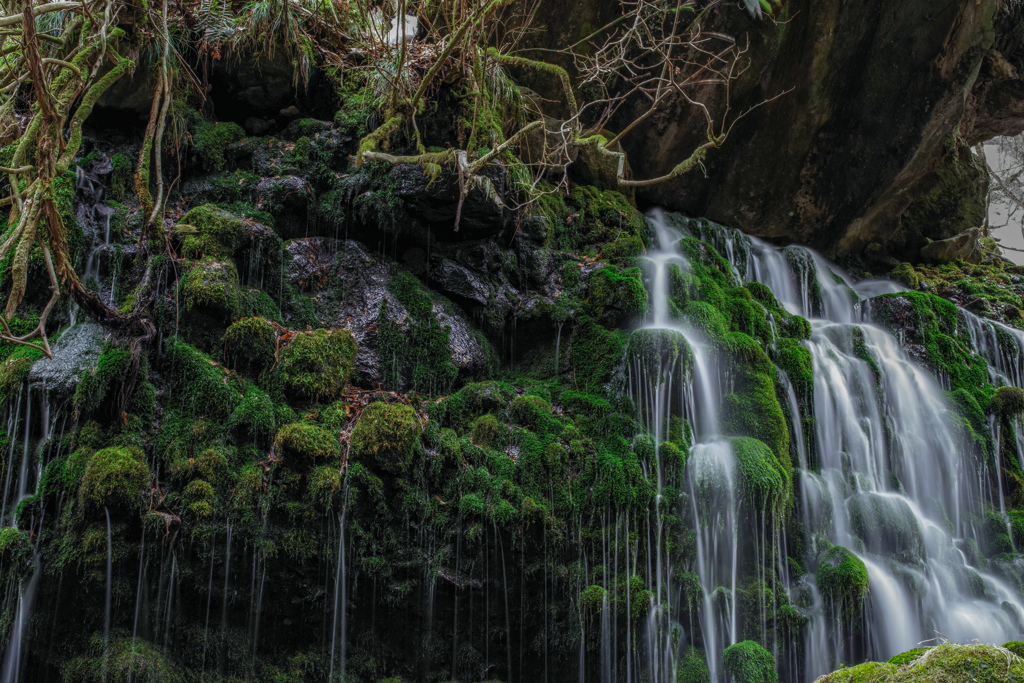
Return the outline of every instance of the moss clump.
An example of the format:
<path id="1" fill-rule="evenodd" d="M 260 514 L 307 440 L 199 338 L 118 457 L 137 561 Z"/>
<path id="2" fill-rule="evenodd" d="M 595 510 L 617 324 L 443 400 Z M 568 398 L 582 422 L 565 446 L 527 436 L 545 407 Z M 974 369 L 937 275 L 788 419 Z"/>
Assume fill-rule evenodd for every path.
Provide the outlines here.
<path id="1" fill-rule="evenodd" d="M 233 361 L 234 367 L 258 375 L 264 374 L 273 365 L 277 346 L 277 330 L 271 322 L 261 317 L 249 317 L 240 319 L 227 328 L 223 338 L 226 356 Z"/>
<path id="2" fill-rule="evenodd" d="M 229 261 L 204 260 L 194 263 L 183 278 L 180 286 L 182 299 L 184 304 L 183 308 L 186 312 L 196 308 L 207 310 L 216 316 L 228 320 L 236 318 L 240 310 L 241 298 L 238 273 L 234 264 Z"/>
<path id="3" fill-rule="evenodd" d="M 339 442 L 336 436 L 324 429 L 313 424 L 302 422 L 295 422 L 283 426 L 279 431 L 276 438 L 277 449 L 286 453 L 290 453 L 316 460 L 324 458 L 336 457 L 339 452 Z"/>
<path id="4" fill-rule="evenodd" d="M 42 352 L 23 346 L 24 352 L 20 349 L 14 351 L 0 366 L 0 402 L 5 402 L 17 396 L 21 389 L 21 384 L 28 374 L 34 361 L 43 356 Z"/>
<path id="5" fill-rule="evenodd" d="M 130 510 L 141 507 L 143 490 L 149 486 L 150 474 L 144 460 L 144 455 L 140 448 L 128 447 L 112 447 L 96 451 L 87 462 L 78 491 L 78 500 L 81 507 L 104 507 Z"/>
<path id="6" fill-rule="evenodd" d="M 749 364 L 739 363 L 737 370 L 737 392 L 723 396 L 723 427 L 727 434 L 752 436 L 768 445 L 783 468 L 788 472 L 791 468 L 789 433 L 786 420 L 777 396 L 775 385 L 772 375 L 760 368 L 751 368 Z"/>
<path id="7" fill-rule="evenodd" d="M 412 462 L 413 456 L 418 446 L 422 429 L 415 411 L 411 406 L 400 404 L 389 404 L 381 402 L 373 402 L 365 408 L 352 432 L 350 446 L 352 454 L 358 457 L 372 458 L 381 471 L 396 475 L 405 474 Z"/>
<path id="8" fill-rule="evenodd" d="M 778 679 L 773 656 L 767 651 L 754 641 L 746 640 L 727 647 L 723 653 L 723 660 L 725 671 L 731 676 L 734 683 L 776 683 Z"/>
<path id="9" fill-rule="evenodd" d="M 989 412 L 1001 418 L 1013 418 L 1024 414 L 1024 390 L 1016 387 L 1008 387 L 1004 386 L 997 389 L 990 398 L 988 406 Z"/>
<path id="10" fill-rule="evenodd" d="M 912 264 L 904 262 L 893 269 L 889 274 L 889 278 L 901 283 L 913 290 L 919 289 L 921 282 L 921 276 L 914 268 Z"/>
<path id="11" fill-rule="evenodd" d="M 851 496 L 847 502 L 852 530 L 864 542 L 867 549 L 876 553 L 893 553 L 909 561 L 924 552 L 924 537 L 916 516 L 906 501 L 901 498 L 886 497 L 867 493 L 859 493 Z"/>
<path id="12" fill-rule="evenodd" d="M 707 665 L 704 651 L 690 646 L 682 656 L 678 663 L 676 683 L 710 683 L 710 673 Z"/>
<path id="13" fill-rule="evenodd" d="M 638 236 L 629 236 L 627 237 L 622 237 L 605 245 L 602 250 L 601 255 L 603 259 L 610 263 L 618 265 L 623 264 L 633 258 L 643 255 L 645 252 L 645 246 L 643 240 Z"/>
<path id="14" fill-rule="evenodd" d="M 232 122 L 213 122 L 197 117 L 192 134 L 193 148 L 205 168 L 216 171 L 222 171 L 227 163 L 224 154 L 228 146 L 244 138 L 246 133 L 240 126 Z"/>
<path id="15" fill-rule="evenodd" d="M 357 351 L 357 342 L 350 331 L 341 329 L 319 329 L 311 332 L 299 333 L 279 352 L 278 370 L 283 378 L 286 389 L 292 394 L 316 401 L 337 399 L 342 394 L 351 376 Z"/>
<path id="16" fill-rule="evenodd" d="M 902 664 L 870 662 L 835 672 L 819 678 L 815 683 L 872 683 L 876 681 L 886 681 L 890 683 L 974 683 L 979 680 L 988 683 L 1014 683 L 1024 678 L 1024 661 L 1009 649 L 991 645 L 963 645 L 946 643 L 932 648 L 927 648 L 919 655 Z"/>
<path id="17" fill-rule="evenodd" d="M 245 388 L 244 382 L 195 348 L 179 339 L 172 339 L 165 342 L 165 361 L 170 377 L 170 405 L 189 415 L 226 420 L 241 400 Z"/>
<path id="18" fill-rule="evenodd" d="M 843 546 L 834 546 L 823 557 L 815 574 L 818 588 L 825 598 L 826 610 L 837 613 L 833 615 L 847 621 L 853 620 L 859 616 L 869 588 L 869 580 L 867 570 L 863 562 Z"/>
<path id="19" fill-rule="evenodd" d="M 90 371 L 84 372 L 77 385 L 73 399 L 73 405 L 76 413 L 86 415 L 95 412 L 104 402 L 111 388 L 120 385 L 129 367 L 130 361 L 129 352 L 125 349 L 108 345 L 98 360 L 96 366 Z"/>
<path id="20" fill-rule="evenodd" d="M 809 350 L 802 346 L 798 341 L 788 338 L 783 338 L 779 340 L 775 357 L 775 361 L 779 368 L 785 372 L 798 396 L 805 399 L 811 396 L 814 381 L 813 372 L 813 360 Z"/>
<path id="21" fill-rule="evenodd" d="M 483 448 L 491 448 L 496 444 L 499 436 L 500 425 L 494 415 L 488 414 L 480 417 L 474 422 L 472 432 L 472 440 L 474 444 Z"/>
<path id="22" fill-rule="evenodd" d="M 688 342 L 682 333 L 668 329 L 642 329 L 631 333 L 626 350 L 626 359 L 648 377 L 659 383 L 663 381 L 665 376 L 670 373 L 682 375 L 688 371 L 692 363 L 692 351 Z"/>
<path id="23" fill-rule="evenodd" d="M 547 433 L 558 429 L 557 422 L 552 419 L 552 408 L 549 402 L 539 396 L 526 395 L 515 398 L 509 407 L 509 417 L 516 424 L 520 426 L 530 428 L 538 433 Z"/>
<path id="24" fill-rule="evenodd" d="M 915 660 L 930 648 L 915 648 L 911 650 L 894 656 L 889 659 L 887 663 L 898 666 L 902 666 Z"/>
<path id="25" fill-rule="evenodd" d="M 245 235 L 244 224 L 240 219 L 212 204 L 208 204 L 192 208 L 173 229 L 173 235 L 180 243 L 181 254 L 185 257 L 193 259 L 210 258 L 229 258 L 241 245 Z"/>
<path id="26" fill-rule="evenodd" d="M 746 437 L 739 437 L 731 440 L 739 477 L 741 494 L 755 511 L 765 511 L 777 516 L 782 514 L 789 487 L 789 471 L 783 468 L 767 445 L 757 439 Z"/>
<path id="27" fill-rule="evenodd" d="M 206 517 L 212 514 L 214 510 L 213 506 L 215 501 L 215 493 L 211 484 L 201 479 L 197 479 L 190 482 L 186 487 L 182 493 L 182 497 L 186 503 L 188 512 L 199 517 Z"/>
<path id="28" fill-rule="evenodd" d="M 1024 658 L 1024 642 L 1020 641 L 1009 641 L 1004 643 L 1002 647 L 1012 652 L 1019 657 Z"/>
<path id="29" fill-rule="evenodd" d="M 589 283 L 589 311 L 595 318 L 604 319 L 616 324 L 624 322 L 626 318 L 642 316 L 647 311 L 648 294 L 642 280 L 642 274 L 639 268 L 620 269 L 614 266 L 608 266 L 593 273 Z"/>
<path id="30" fill-rule="evenodd" d="M 239 406 L 232 412 L 228 423 L 231 428 L 240 428 L 244 430 L 255 440 L 269 439 L 274 433 L 277 422 L 276 416 L 275 405 L 266 392 L 254 385 L 248 385 Z"/>

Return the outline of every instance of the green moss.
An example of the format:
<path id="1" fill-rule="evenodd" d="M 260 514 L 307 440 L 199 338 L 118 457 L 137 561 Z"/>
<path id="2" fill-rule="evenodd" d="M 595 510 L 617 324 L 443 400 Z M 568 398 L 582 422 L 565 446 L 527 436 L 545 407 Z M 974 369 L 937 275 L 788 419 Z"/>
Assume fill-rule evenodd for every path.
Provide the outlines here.
<path id="1" fill-rule="evenodd" d="M 621 270 L 614 266 L 607 266 L 592 273 L 589 283 L 589 313 L 600 319 L 613 310 L 617 313 L 636 318 L 642 316 L 646 312 L 648 303 L 648 293 L 644 286 L 640 269 L 636 267 Z"/>
<path id="2" fill-rule="evenodd" d="M 778 341 L 777 350 L 775 356 L 775 361 L 778 367 L 785 372 L 798 396 L 806 400 L 812 394 L 814 385 L 813 366 L 813 360 L 809 350 L 795 340 L 787 338 L 783 338 Z"/>
<path id="3" fill-rule="evenodd" d="M 1013 418 L 1024 414 L 1024 390 L 1016 387 L 1004 387 L 997 388 L 992 395 L 988 404 L 988 408 L 989 412 L 1001 418 Z"/>
<path id="4" fill-rule="evenodd" d="M 978 681 L 989 683 L 1014 683 L 1024 677 L 1024 661 L 1015 657 L 1009 650 L 990 645 L 965 645 L 946 643 L 927 649 L 921 655 L 899 666 L 889 663 L 870 662 L 838 671 L 818 679 L 817 683 L 871 683 L 884 680 L 890 683 L 974 683 Z"/>
<path id="5" fill-rule="evenodd" d="M 110 639 L 109 646 L 104 642 L 102 634 L 96 634 L 91 640 L 88 655 L 74 657 L 65 662 L 61 668 L 61 680 L 65 683 L 127 683 L 134 680 L 140 683 L 178 683 L 187 679 L 172 657 L 168 656 L 162 649 L 141 638 L 122 637 Z"/>
<path id="6" fill-rule="evenodd" d="M 277 347 L 277 330 L 271 322 L 261 317 L 250 317 L 240 319 L 228 327 L 222 339 L 227 357 L 232 360 L 235 368 L 257 375 L 261 375 L 270 369 L 274 363 Z"/>
<path id="7" fill-rule="evenodd" d="M 1003 644 L 1002 647 L 1012 652 L 1019 657 L 1024 658 L 1024 642 L 1015 640 L 1013 641 L 1009 641 Z"/>
<path id="8" fill-rule="evenodd" d="M 689 647 L 680 658 L 677 664 L 677 672 L 676 683 L 710 683 L 710 673 L 707 665 L 704 651 L 693 647 Z"/>
<path id="9" fill-rule="evenodd" d="M 897 666 L 902 666 L 914 661 L 930 648 L 915 648 L 911 650 L 894 656 L 889 659 L 887 663 Z"/>
<path id="10" fill-rule="evenodd" d="M 142 492 L 149 487 L 150 474 L 146 465 L 143 452 L 139 448 L 125 447 L 113 447 L 96 451 L 87 462 L 78 491 L 78 499 L 80 507 L 104 507 L 131 510 L 140 508 L 143 501 Z"/>
<path id="11" fill-rule="evenodd" d="M 626 263 L 631 259 L 645 254 L 645 246 L 643 240 L 638 236 L 627 236 L 618 239 L 605 245 L 602 250 L 601 255 L 604 261 L 617 265 L 621 265 Z"/>
<path id="12" fill-rule="evenodd" d="M 5 402 L 14 398 L 20 393 L 23 380 L 27 377 L 33 363 L 44 356 L 42 352 L 28 347 L 18 346 L 0 366 L 0 402 Z"/>
<path id="13" fill-rule="evenodd" d="M 843 669 L 818 679 L 815 683 L 877 683 L 881 681 L 893 681 L 892 676 L 898 669 L 895 665 L 887 663 L 868 662 L 857 666 Z"/>
<path id="14" fill-rule="evenodd" d="M 133 186 L 133 161 L 129 155 L 122 153 L 115 153 L 111 159 L 112 164 L 111 183 L 111 197 L 118 202 L 124 201 L 127 197 Z"/>
<path id="15" fill-rule="evenodd" d="M 738 437 L 731 440 L 733 450 L 736 460 L 741 495 L 749 502 L 756 511 L 767 511 L 778 517 L 783 513 L 789 489 L 789 473 L 777 460 L 769 447 L 757 439 L 746 437 Z"/>
<path id="16" fill-rule="evenodd" d="M 193 149 L 204 167 L 210 170 L 219 171 L 223 170 L 226 164 L 224 153 L 229 145 L 240 140 L 245 137 L 245 132 L 240 126 L 232 122 L 212 122 L 197 117 L 194 122 L 194 126 L 192 134 Z"/>
<path id="17" fill-rule="evenodd" d="M 867 570 L 863 562 L 843 546 L 833 546 L 823 557 L 816 571 L 816 579 L 819 590 L 825 598 L 826 609 L 836 618 L 849 622 L 859 617 L 869 588 L 869 580 Z"/>
<path id="18" fill-rule="evenodd" d="M 337 436 L 318 426 L 303 422 L 296 422 L 282 426 L 278 433 L 276 439 L 276 447 L 285 454 L 292 454 L 313 459 L 331 458 L 339 455 L 339 442 Z"/>
<path id="19" fill-rule="evenodd" d="M 738 392 L 723 396 L 723 429 L 726 434 L 752 436 L 768 445 L 786 472 L 791 470 L 789 433 L 783 411 L 777 397 L 774 381 L 768 373 L 755 370 L 750 370 L 740 365 L 736 372 Z"/>
<path id="20" fill-rule="evenodd" d="M 889 278 L 901 283 L 913 290 L 919 289 L 921 282 L 921 277 L 912 264 L 904 262 L 893 269 L 889 274 Z"/>
<path id="21" fill-rule="evenodd" d="M 908 561 L 924 552 L 924 539 L 922 530 L 909 504 L 902 498 L 885 497 L 866 493 L 858 493 L 851 496 L 847 502 L 852 530 L 872 552 L 892 552 Z"/>
<path id="22" fill-rule="evenodd" d="M 496 418 L 491 413 L 480 417 L 474 422 L 472 432 L 472 440 L 474 444 L 483 448 L 490 448 L 496 445 L 501 427 Z"/>
<path id="23" fill-rule="evenodd" d="M 343 393 L 353 370 L 357 349 L 357 342 L 350 331 L 341 329 L 319 329 L 314 331 L 296 334 L 279 353 L 278 371 L 283 378 L 286 389 L 296 396 L 317 401 L 336 399 Z"/>
<path id="24" fill-rule="evenodd" d="M 188 312 L 195 308 L 201 308 L 222 319 L 229 320 L 236 318 L 240 312 L 241 296 L 238 273 L 234 263 L 227 261 L 204 260 L 193 263 L 182 279 L 180 286 L 184 312 Z"/>
<path id="25" fill-rule="evenodd" d="M 587 617 L 592 618 L 600 613 L 603 609 L 607 596 L 606 590 L 601 586 L 595 585 L 591 585 L 580 592 L 579 599 L 579 604 L 581 612 Z"/>
<path id="26" fill-rule="evenodd" d="M 351 453 L 356 457 L 370 458 L 380 470 L 391 474 L 402 475 L 407 471 L 418 448 L 422 429 L 415 410 L 410 406 L 402 404 L 389 404 L 381 402 L 373 402 L 364 409 L 352 432 L 350 444 Z"/>
<path id="27" fill-rule="evenodd" d="M 222 259 L 232 256 L 242 244 L 245 236 L 244 224 L 240 219 L 212 204 L 206 204 L 192 209 L 180 220 L 173 230 L 173 237 L 180 242 L 181 255 L 192 260 L 205 258 Z"/>
<path id="28" fill-rule="evenodd" d="M 734 683 L 775 683 L 778 679 L 773 656 L 756 642 L 748 640 L 737 643 L 726 648 L 723 653 L 723 660 L 725 671 L 731 676 Z"/>
<path id="29" fill-rule="evenodd" d="M 244 382 L 195 348 L 179 339 L 170 339 L 165 342 L 165 362 L 169 375 L 170 394 L 169 399 L 171 405 L 192 416 L 208 416 L 215 419 L 226 420 L 241 400 L 245 387 Z"/>
<path id="30" fill-rule="evenodd" d="M 342 489 L 343 482 L 341 473 L 338 467 L 334 465 L 317 466 L 310 474 L 307 495 L 308 499 L 319 511 L 327 511 L 335 505 L 335 497 Z"/>
<path id="31" fill-rule="evenodd" d="M 182 493 L 182 497 L 186 503 L 188 512 L 198 517 L 206 517 L 214 513 L 215 493 L 213 487 L 207 482 L 201 479 L 197 479 L 192 481 L 187 485 Z"/>
<path id="32" fill-rule="evenodd" d="M 254 385 L 250 384 L 246 388 L 244 396 L 241 401 L 231 414 L 227 425 L 233 429 L 241 428 L 254 439 L 260 441 L 269 439 L 275 433 L 277 421 L 275 411 L 275 405 L 266 392 Z"/>
<path id="33" fill-rule="evenodd" d="M 73 404 L 76 414 L 88 415 L 97 411 L 107 398 L 111 390 L 120 386 L 129 368 L 130 360 L 130 354 L 126 349 L 108 344 L 99 358 L 95 367 L 91 370 L 84 372 L 77 385 L 73 399 Z"/>

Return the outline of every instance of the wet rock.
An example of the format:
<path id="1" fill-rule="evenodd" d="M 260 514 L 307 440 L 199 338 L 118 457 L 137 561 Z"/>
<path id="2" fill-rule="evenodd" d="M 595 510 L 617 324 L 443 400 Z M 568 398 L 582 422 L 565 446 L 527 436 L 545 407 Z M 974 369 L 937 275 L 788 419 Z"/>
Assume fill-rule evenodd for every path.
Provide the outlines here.
<path id="1" fill-rule="evenodd" d="M 103 350 L 105 333 L 100 325 L 89 322 L 82 322 L 64 331 L 58 340 L 51 344 L 52 359 L 44 357 L 33 364 L 28 376 L 30 385 L 43 387 L 63 398 L 68 398 L 72 395 L 83 372 L 90 369 L 95 365 Z"/>
<path id="2" fill-rule="evenodd" d="M 285 177 L 265 178 L 256 187 L 257 208 L 268 212 L 275 217 L 275 229 L 283 237 L 306 236 L 309 217 L 309 207 L 313 197 L 312 189 L 306 180 L 297 176 L 283 176 Z"/>
<path id="3" fill-rule="evenodd" d="M 491 288 L 485 276 L 457 263 L 451 259 L 443 258 L 438 264 L 431 269 L 430 275 L 431 281 L 448 294 L 486 306 L 490 298 Z"/>
<path id="4" fill-rule="evenodd" d="M 285 249 L 285 259 L 286 277 L 291 284 L 304 290 L 320 290 L 327 286 L 335 260 L 335 255 L 329 246 L 335 241 L 313 238 L 290 240 Z"/>
<path id="5" fill-rule="evenodd" d="M 435 180 L 426 175 L 421 166 L 401 165 L 392 170 L 391 178 L 396 187 L 396 192 L 411 213 L 420 220 L 431 225 L 448 238 L 456 236 L 455 221 L 459 200 L 459 183 L 457 174 L 445 171 Z M 496 234 L 510 224 L 513 217 L 512 212 L 499 206 L 478 187 L 467 193 L 463 203 L 457 235 L 460 239 L 478 239 Z M 490 178 L 497 196 L 504 196 L 507 186 L 504 168 L 491 166 L 484 170 L 484 175 Z"/>
<path id="6" fill-rule="evenodd" d="M 306 118 L 308 119 L 297 119 L 290 122 L 282 133 L 282 137 L 288 140 L 294 141 L 301 137 L 312 137 L 324 132 L 328 131 L 334 128 L 334 124 L 330 122 Z"/>
<path id="7" fill-rule="evenodd" d="M 981 263 L 984 257 L 984 252 L 980 243 L 981 232 L 979 228 L 972 228 L 957 236 L 942 240 L 931 242 L 921 249 L 921 256 L 924 260 L 935 263 L 943 264 L 958 260 L 962 260 L 971 263 Z"/>
<path id="8" fill-rule="evenodd" d="M 255 117 L 248 117 L 244 122 L 243 127 L 249 135 L 260 136 L 268 132 L 277 122 L 273 119 L 268 120 Z"/>

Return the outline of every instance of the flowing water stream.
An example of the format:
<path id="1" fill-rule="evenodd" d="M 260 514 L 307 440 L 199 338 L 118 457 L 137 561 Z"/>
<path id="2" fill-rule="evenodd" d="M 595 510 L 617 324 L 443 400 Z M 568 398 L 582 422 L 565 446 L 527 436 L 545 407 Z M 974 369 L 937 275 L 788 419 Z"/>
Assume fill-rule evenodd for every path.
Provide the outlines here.
<path id="1" fill-rule="evenodd" d="M 631 382 L 632 392 L 660 443 L 666 413 L 679 402 L 693 427 L 694 440 L 686 470 L 691 520 L 697 530 L 697 570 L 703 594 L 699 625 L 688 639 L 705 647 L 712 680 L 723 680 L 721 651 L 741 639 L 735 615 L 743 554 L 760 551 L 755 544 L 772 545 L 761 567 L 778 566 L 779 588 L 808 615 L 800 661 L 788 666 L 791 679 L 809 681 L 843 664 L 866 658 L 883 660 L 939 636 L 961 641 L 1003 642 L 1021 635 L 1024 603 L 1005 579 L 1018 565 L 985 572 L 970 563 L 982 532 L 978 523 L 992 498 L 991 474 L 981 455 L 965 445 L 939 382 L 927 368 L 912 360 L 895 337 L 873 321 L 871 297 L 901 289 L 889 281 L 855 281 L 811 251 L 800 247 L 776 248 L 732 230 L 657 212 L 650 216 L 658 244 L 649 254 L 650 328 L 682 335 L 692 350 L 692 367 L 661 368 L 662 377 Z M 790 579 L 784 562 L 772 560 L 786 544 L 785 531 L 745 507 L 738 493 L 736 448 L 720 435 L 719 406 L 730 371 L 670 305 L 671 265 L 685 272 L 689 265 L 677 245 L 684 236 L 712 242 L 730 262 L 735 280 L 767 285 L 789 313 L 810 319 L 813 333 L 804 344 L 813 358 L 813 400 L 801 407 L 783 372 L 779 372 L 790 412 L 797 506 L 806 531 L 805 564 L 812 570 L 833 545 L 846 547 L 865 563 L 870 586 L 861 624 L 846 623 L 817 587 L 813 573 Z M 1020 385 L 1024 334 L 962 312 L 963 335 L 988 362 L 995 382 Z M 804 418 L 814 419 L 810 443 L 805 443 L 800 428 Z"/>

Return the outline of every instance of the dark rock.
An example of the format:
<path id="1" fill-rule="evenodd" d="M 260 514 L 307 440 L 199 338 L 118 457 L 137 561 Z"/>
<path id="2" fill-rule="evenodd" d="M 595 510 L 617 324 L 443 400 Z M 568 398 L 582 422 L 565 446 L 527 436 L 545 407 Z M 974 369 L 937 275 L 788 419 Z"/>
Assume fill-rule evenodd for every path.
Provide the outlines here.
<path id="1" fill-rule="evenodd" d="M 856 5 L 796 0 L 784 3 L 776 25 L 751 21 L 739 11 L 723 11 L 705 28 L 735 35 L 739 44 L 749 44 L 750 67 L 730 88 L 732 111 L 741 111 L 772 96 L 781 95 L 740 121 L 722 148 L 710 150 L 705 161 L 707 177 L 697 172 L 642 190 L 641 199 L 728 224 L 765 238 L 803 242 L 849 258 L 857 255 L 871 242 L 880 242 L 891 256 L 913 261 L 922 243 L 918 224 L 904 228 L 900 220 L 906 209 L 936 189 L 934 170 L 946 152 L 946 144 L 965 121 L 965 104 L 974 96 L 982 64 L 992 42 L 995 0 L 949 3 L 939 6 L 929 0 L 909 0 L 899 3 L 871 0 Z M 650 178 L 666 173 L 706 138 L 704 112 L 680 100 L 660 110 L 624 141 L 636 178 Z M 1006 104 L 979 106 L 997 121 L 1007 121 L 1008 131 L 1020 131 L 1017 96 L 1008 94 Z M 722 111 L 724 91 L 710 88 L 689 95 L 707 102 L 712 111 Z M 648 106 L 639 102 L 611 126 L 619 129 Z M 978 135 L 963 134 L 968 141 L 990 135 L 998 127 L 989 121 Z M 943 228 L 954 234 L 972 226 L 971 222 Z"/>
<path id="2" fill-rule="evenodd" d="M 422 221 L 431 225 L 446 238 L 454 237 L 456 232 L 455 223 L 456 213 L 459 202 L 459 185 L 457 173 L 442 172 L 440 176 L 433 180 L 425 174 L 420 166 L 402 165 L 394 168 L 391 175 L 396 187 L 396 192 L 412 214 Z M 458 236 L 463 239 L 477 239 L 495 235 L 511 223 L 513 212 L 499 206 L 478 187 L 468 192 L 462 205 Z M 507 190 L 504 167 L 491 166 L 483 170 L 486 177 L 490 178 L 497 196 L 504 196 Z"/>
<path id="3" fill-rule="evenodd" d="M 294 239 L 287 243 L 285 250 L 285 259 L 286 277 L 291 284 L 305 290 L 322 290 L 327 284 L 335 262 L 335 254 L 330 250 L 334 242 L 315 238 Z"/>
<path id="4" fill-rule="evenodd" d="M 249 135 L 260 136 L 268 132 L 277 122 L 273 119 L 267 120 L 255 117 L 248 117 L 242 126 Z"/>
<path id="5" fill-rule="evenodd" d="M 492 290 L 486 276 L 474 271 L 447 258 L 442 258 L 438 264 L 431 268 L 430 276 L 433 283 L 448 294 L 486 306 L 491 296 Z"/>
<path id="6" fill-rule="evenodd" d="M 972 228 L 952 238 L 931 242 L 921 249 L 921 257 L 926 261 L 942 264 L 958 260 L 962 260 L 971 263 L 981 263 L 984 257 L 984 252 L 980 243 L 981 232 L 979 228 Z"/>
<path id="7" fill-rule="evenodd" d="M 294 141 L 301 137 L 311 137 L 334 128 L 334 123 L 312 119 L 298 119 L 290 122 L 286 127 L 282 133 L 282 137 L 288 140 Z"/>
<path id="8" fill-rule="evenodd" d="M 276 117 L 282 108 L 288 106 L 295 96 L 294 79 L 294 67 L 283 51 L 278 51 L 272 58 L 264 55 L 238 54 L 228 59 L 214 60 L 212 64 L 210 97 L 220 119 L 232 118 L 243 121 L 247 116 L 270 119 Z"/>
<path id="9" fill-rule="evenodd" d="M 265 178 L 256 187 L 257 208 L 268 212 L 275 217 L 275 230 L 283 237 L 307 236 L 310 204 L 313 200 L 313 190 L 305 179 L 295 176 L 283 176 L 285 177 Z"/>

